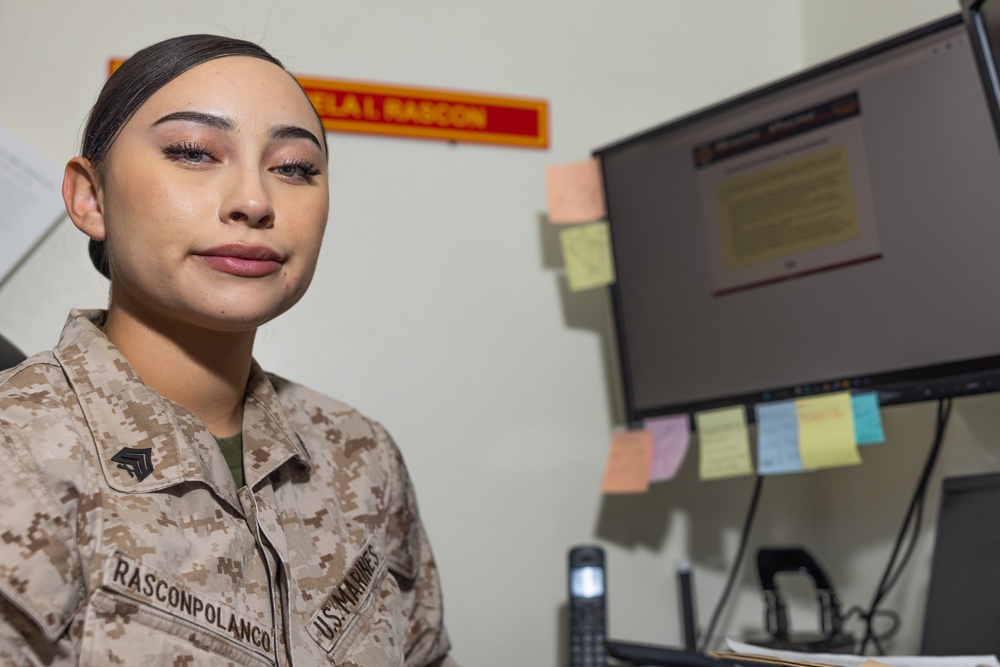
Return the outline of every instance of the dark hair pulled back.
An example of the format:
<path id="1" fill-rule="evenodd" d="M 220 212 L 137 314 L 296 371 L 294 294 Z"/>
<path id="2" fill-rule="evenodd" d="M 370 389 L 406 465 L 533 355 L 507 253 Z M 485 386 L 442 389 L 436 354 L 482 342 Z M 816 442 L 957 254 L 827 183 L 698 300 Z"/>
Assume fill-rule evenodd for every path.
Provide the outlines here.
<path id="1" fill-rule="evenodd" d="M 81 155 L 90 161 L 99 174 L 109 151 L 123 128 L 140 106 L 165 85 L 191 68 L 214 59 L 231 56 L 248 56 L 268 61 L 284 69 L 282 63 L 257 44 L 243 40 L 213 35 L 198 34 L 176 37 L 162 41 L 140 50 L 121 64 L 105 83 L 89 115 L 82 140 Z M 103 241 L 90 240 L 89 252 L 94 266 L 106 277 L 110 278 L 110 271 Z"/>

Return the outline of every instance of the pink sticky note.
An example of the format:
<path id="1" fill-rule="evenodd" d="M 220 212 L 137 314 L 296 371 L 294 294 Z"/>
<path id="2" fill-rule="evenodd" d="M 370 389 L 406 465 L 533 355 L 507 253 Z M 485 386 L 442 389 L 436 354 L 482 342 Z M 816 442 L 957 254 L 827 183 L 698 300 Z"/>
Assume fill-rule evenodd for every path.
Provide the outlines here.
<path id="1" fill-rule="evenodd" d="M 653 450 L 649 478 L 650 483 L 666 481 L 674 478 L 685 458 L 688 450 L 690 439 L 690 423 L 687 415 L 674 415 L 670 416 L 644 420 L 644 427 L 652 433 L 653 441 Z"/>
<path id="2" fill-rule="evenodd" d="M 546 181 L 548 196 L 548 220 L 553 223 L 577 223 L 598 221 L 606 218 L 606 208 L 599 162 L 595 157 L 581 162 L 558 165 L 550 165 L 546 167 Z"/>
<path id="3" fill-rule="evenodd" d="M 641 493 L 648 490 L 649 482 L 649 472 L 652 450 L 652 433 L 646 430 L 615 433 L 613 436 L 602 487 L 603 493 Z"/>

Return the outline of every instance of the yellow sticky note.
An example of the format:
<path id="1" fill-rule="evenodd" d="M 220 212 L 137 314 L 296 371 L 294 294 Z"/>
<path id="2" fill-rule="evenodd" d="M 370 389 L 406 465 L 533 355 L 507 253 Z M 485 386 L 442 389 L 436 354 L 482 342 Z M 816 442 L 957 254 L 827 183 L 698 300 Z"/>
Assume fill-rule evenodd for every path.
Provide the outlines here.
<path id="1" fill-rule="evenodd" d="M 752 474 L 753 470 L 745 407 L 739 406 L 696 413 L 695 417 L 699 446 L 699 477 L 704 480 L 728 478 Z"/>
<path id="2" fill-rule="evenodd" d="M 647 491 L 649 486 L 649 471 L 652 458 L 653 442 L 652 432 L 646 430 L 615 433 L 613 437 L 602 486 L 603 493 L 639 493 Z"/>
<path id="3" fill-rule="evenodd" d="M 560 239 L 569 286 L 571 290 L 576 291 L 612 284 L 615 277 L 608 225 L 605 221 L 565 228 L 560 233 Z"/>
<path id="4" fill-rule="evenodd" d="M 606 217 L 605 200 L 599 162 L 595 157 L 584 161 L 558 165 L 549 165 L 546 169 L 546 182 L 548 198 L 548 218 L 551 223 L 577 223 L 597 221 Z"/>
<path id="5" fill-rule="evenodd" d="M 850 392 L 840 392 L 831 394 L 796 400 L 796 407 L 799 424 L 799 447 L 803 467 L 816 469 L 861 464 L 861 459 L 857 446 Z"/>

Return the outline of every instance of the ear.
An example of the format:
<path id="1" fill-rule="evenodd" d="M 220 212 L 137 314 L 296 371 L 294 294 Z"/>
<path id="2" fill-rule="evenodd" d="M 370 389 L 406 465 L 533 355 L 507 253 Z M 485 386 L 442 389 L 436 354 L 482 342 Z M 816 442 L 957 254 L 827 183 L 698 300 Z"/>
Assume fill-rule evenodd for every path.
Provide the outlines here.
<path id="1" fill-rule="evenodd" d="M 75 226 L 92 239 L 105 241 L 107 233 L 103 209 L 103 193 L 99 177 L 90 161 L 81 157 L 75 157 L 67 163 L 64 173 L 62 193 L 67 211 Z"/>

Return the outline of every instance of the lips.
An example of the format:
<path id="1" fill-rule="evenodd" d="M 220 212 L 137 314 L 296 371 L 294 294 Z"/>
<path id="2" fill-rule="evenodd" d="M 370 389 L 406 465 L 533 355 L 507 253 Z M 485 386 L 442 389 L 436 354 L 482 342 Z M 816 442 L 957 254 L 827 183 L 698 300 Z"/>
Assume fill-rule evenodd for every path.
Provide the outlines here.
<path id="1" fill-rule="evenodd" d="M 280 270 L 284 260 L 277 252 L 265 246 L 237 244 L 227 244 L 196 253 L 202 260 L 214 269 L 239 277 L 263 277 L 274 273 Z"/>

